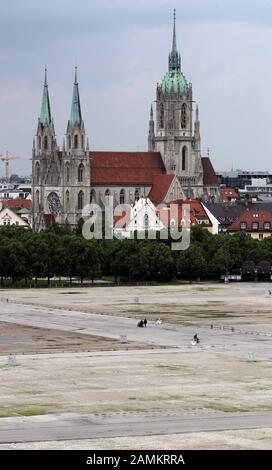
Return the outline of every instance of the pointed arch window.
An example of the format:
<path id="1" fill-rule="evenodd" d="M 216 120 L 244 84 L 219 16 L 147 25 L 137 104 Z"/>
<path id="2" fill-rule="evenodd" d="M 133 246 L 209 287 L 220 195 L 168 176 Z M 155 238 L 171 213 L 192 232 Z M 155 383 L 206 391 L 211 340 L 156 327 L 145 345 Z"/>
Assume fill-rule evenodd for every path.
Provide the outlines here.
<path id="1" fill-rule="evenodd" d="M 68 140 L 69 149 L 71 149 L 71 135 L 69 135 Z"/>
<path id="2" fill-rule="evenodd" d="M 38 147 L 40 151 L 41 149 L 41 136 L 39 136 L 38 139 Z"/>
<path id="3" fill-rule="evenodd" d="M 181 109 L 181 128 L 184 129 L 186 128 L 187 124 L 187 107 L 185 103 L 183 103 Z"/>
<path id="4" fill-rule="evenodd" d="M 38 210 L 39 206 L 39 202 L 40 196 L 39 190 L 36 190 L 35 197 L 36 206 L 36 210 Z"/>
<path id="5" fill-rule="evenodd" d="M 161 102 L 159 110 L 159 126 L 162 130 L 164 127 L 164 106 Z"/>
<path id="6" fill-rule="evenodd" d="M 44 138 L 44 149 L 47 150 L 48 148 L 48 138 L 46 135 Z"/>
<path id="7" fill-rule="evenodd" d="M 78 209 L 81 210 L 83 209 L 84 201 L 84 195 L 83 191 L 80 191 L 78 194 Z"/>
<path id="8" fill-rule="evenodd" d="M 120 204 L 124 204 L 125 202 L 125 192 L 123 188 L 120 192 Z"/>
<path id="9" fill-rule="evenodd" d="M 185 145 L 182 149 L 182 171 L 186 171 L 187 165 L 187 148 Z"/>
<path id="10" fill-rule="evenodd" d="M 96 200 L 96 193 L 94 189 L 92 189 L 90 193 L 90 203 L 94 203 Z"/>
<path id="11" fill-rule="evenodd" d="M 135 192 L 135 201 L 138 201 L 140 198 L 140 194 L 139 189 L 136 189 Z"/>
<path id="12" fill-rule="evenodd" d="M 81 148 L 84 149 L 84 136 L 82 133 L 81 140 Z"/>
<path id="13" fill-rule="evenodd" d="M 39 183 L 40 175 L 40 165 L 37 161 L 35 168 L 35 172 L 36 182 Z"/>
<path id="14" fill-rule="evenodd" d="M 69 211 L 70 207 L 70 195 L 68 190 L 67 189 L 65 197 L 66 207 L 66 211 Z"/>
<path id="15" fill-rule="evenodd" d="M 105 192 L 105 204 L 109 205 L 107 204 L 109 204 L 110 195 L 110 191 L 108 188 Z"/>
<path id="16" fill-rule="evenodd" d="M 81 163 L 78 168 L 78 182 L 83 182 L 84 178 L 84 165 Z"/>
<path id="17" fill-rule="evenodd" d="M 67 184 L 70 180 L 70 166 L 68 162 L 67 161 L 65 168 L 65 177 Z"/>
<path id="18" fill-rule="evenodd" d="M 144 217 L 144 228 L 147 230 L 149 227 L 149 218 L 148 214 L 145 214 Z"/>
<path id="19" fill-rule="evenodd" d="M 74 148 L 77 149 L 78 147 L 78 136 L 79 135 L 75 134 L 74 139 Z"/>

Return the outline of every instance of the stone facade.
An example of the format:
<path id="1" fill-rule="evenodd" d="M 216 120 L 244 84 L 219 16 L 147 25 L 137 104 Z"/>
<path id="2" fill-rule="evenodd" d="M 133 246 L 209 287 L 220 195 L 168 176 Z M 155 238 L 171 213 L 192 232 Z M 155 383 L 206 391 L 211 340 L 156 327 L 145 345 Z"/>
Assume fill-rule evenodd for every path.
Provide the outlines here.
<path id="1" fill-rule="evenodd" d="M 84 123 L 82 119 L 78 88 L 77 75 L 75 75 L 74 91 L 70 118 L 68 122 L 66 137 L 66 146 L 64 141 L 62 152 L 57 145 L 53 121 L 51 112 L 46 74 L 45 77 L 41 114 L 38 123 L 37 133 L 33 143 L 32 162 L 32 218 L 32 225 L 35 230 L 39 230 L 42 225 L 43 214 L 52 214 L 58 223 L 76 225 L 81 216 L 82 207 L 89 203 L 91 186 L 90 177 L 90 162 L 88 146 L 86 142 Z"/>
<path id="2" fill-rule="evenodd" d="M 175 16 L 174 23 L 172 49 L 169 55 L 168 71 L 162 81 L 162 83 L 157 85 L 156 98 L 156 126 L 153 120 L 153 110 L 151 106 L 149 126 L 149 151 L 157 151 L 161 153 L 167 173 L 172 173 L 177 175 L 184 190 L 189 197 L 202 197 L 203 193 L 203 171 L 201 157 L 201 145 L 199 112 L 197 106 L 194 118 L 192 85 L 188 83 L 181 69 L 181 57 L 177 50 L 176 39 Z"/>
<path id="3" fill-rule="evenodd" d="M 82 117 L 77 76 L 76 70 L 71 111 L 65 139 L 61 151 L 57 144 L 53 120 L 51 114 L 47 77 L 45 73 L 41 112 L 33 145 L 32 172 L 33 177 L 32 188 L 32 225 L 35 230 L 41 230 L 46 215 L 60 224 L 68 223 L 74 227 L 82 217 L 82 208 L 89 203 L 105 204 L 109 196 L 113 197 L 114 206 L 121 204 L 133 204 L 141 198 L 146 198 L 151 194 L 160 195 L 160 189 L 156 190 L 155 185 L 167 184 L 167 178 L 163 178 L 164 175 L 173 175 L 176 179 L 169 194 L 176 198 L 200 198 L 217 200 L 219 195 L 217 179 L 209 159 L 201 158 L 201 146 L 199 112 L 197 106 L 194 115 L 192 85 L 188 83 L 181 69 L 181 60 L 176 44 L 175 18 L 174 18 L 173 41 L 169 61 L 168 71 L 156 91 L 156 126 L 154 120 L 152 105 L 150 114 L 148 142 L 148 152 L 100 152 L 90 151 Z"/>

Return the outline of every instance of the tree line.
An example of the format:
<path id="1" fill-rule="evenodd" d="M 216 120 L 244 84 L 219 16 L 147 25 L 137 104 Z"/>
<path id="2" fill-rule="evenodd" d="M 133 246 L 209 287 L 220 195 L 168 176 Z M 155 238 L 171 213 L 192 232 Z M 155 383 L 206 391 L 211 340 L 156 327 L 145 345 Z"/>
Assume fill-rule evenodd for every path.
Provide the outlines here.
<path id="1" fill-rule="evenodd" d="M 20 281 L 26 284 L 33 283 L 38 283 L 38 279 L 47 279 L 48 285 L 52 277 L 64 277 L 71 281 L 76 277 L 79 282 L 110 277 L 117 282 L 168 282 L 176 279 L 189 280 L 218 279 L 220 275 L 240 270 L 243 262 L 251 260 L 257 263 L 263 260 L 272 262 L 272 236 L 261 241 L 255 240 L 245 233 L 239 233 L 234 235 L 224 234 L 212 235 L 206 230 L 200 227 L 194 227 L 191 231 L 191 243 L 189 249 L 185 251 L 171 251 L 171 240 L 116 240 L 85 240 L 79 233 L 71 233 L 68 229 L 55 226 L 38 233 L 14 227 L 0 227 L 0 269 L 1 287 L 7 278 L 13 286 Z"/>

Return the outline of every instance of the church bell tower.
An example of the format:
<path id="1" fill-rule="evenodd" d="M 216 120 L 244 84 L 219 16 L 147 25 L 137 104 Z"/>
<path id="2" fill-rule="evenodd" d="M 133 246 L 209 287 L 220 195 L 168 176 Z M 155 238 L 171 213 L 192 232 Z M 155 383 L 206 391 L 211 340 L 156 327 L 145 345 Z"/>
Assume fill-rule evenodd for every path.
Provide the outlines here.
<path id="1" fill-rule="evenodd" d="M 181 66 L 181 56 L 177 49 L 176 28 L 176 12 L 174 9 L 174 20 L 173 29 L 172 48 L 168 58 L 168 71 L 165 75 L 161 83 L 157 85 L 156 96 L 156 133 L 154 137 L 154 150 L 161 153 L 167 173 L 176 174 L 180 181 L 182 187 L 189 197 L 197 197 L 202 195 L 203 189 L 203 173 L 200 150 L 200 132 L 199 111 L 196 112 L 195 124 L 193 125 L 194 112 L 193 107 L 193 95 L 192 86 L 186 79 Z M 149 148 L 151 148 L 150 127 L 149 123 Z"/>

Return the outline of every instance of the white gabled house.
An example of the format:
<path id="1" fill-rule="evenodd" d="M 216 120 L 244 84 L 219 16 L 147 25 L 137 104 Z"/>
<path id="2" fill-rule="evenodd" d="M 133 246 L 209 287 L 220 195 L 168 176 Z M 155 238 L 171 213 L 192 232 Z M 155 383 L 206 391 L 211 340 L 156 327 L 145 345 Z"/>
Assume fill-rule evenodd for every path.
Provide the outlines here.
<path id="1" fill-rule="evenodd" d="M 129 208 L 127 213 L 120 214 L 115 216 L 114 225 L 114 234 L 126 238 L 133 236 L 134 232 L 143 232 L 147 230 L 154 231 L 159 231 L 163 229 L 164 225 L 158 216 L 155 205 L 147 198 L 140 198 L 134 205 Z"/>
<path id="2" fill-rule="evenodd" d="M 18 226 L 28 228 L 30 227 L 27 221 L 18 215 L 12 210 L 8 208 L 4 208 L 0 210 L 0 226 Z"/>

